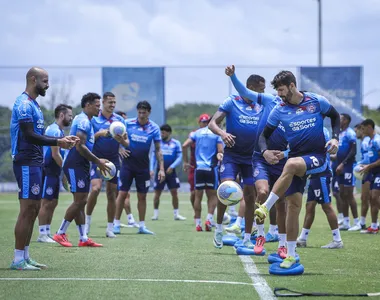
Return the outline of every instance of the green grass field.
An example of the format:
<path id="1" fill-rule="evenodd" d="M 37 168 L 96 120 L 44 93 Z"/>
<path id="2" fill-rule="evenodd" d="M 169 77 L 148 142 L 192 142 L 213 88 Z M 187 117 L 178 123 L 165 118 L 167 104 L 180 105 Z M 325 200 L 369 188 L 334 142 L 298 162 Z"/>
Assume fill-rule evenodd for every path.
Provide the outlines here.
<path id="1" fill-rule="evenodd" d="M 156 233 L 156 236 L 137 235 L 134 228 L 122 228 L 122 234 L 115 239 L 105 239 L 106 216 L 105 209 L 105 196 L 103 192 L 94 213 L 90 236 L 96 241 L 104 244 L 104 248 L 64 248 L 57 244 L 42 244 L 35 242 L 38 234 L 37 225 L 31 243 L 31 257 L 50 266 L 47 270 L 32 272 L 11 271 L 8 268 L 13 256 L 14 242 L 13 230 L 18 211 L 18 201 L 15 194 L 0 194 L 0 299 L 137 299 L 260 299 L 239 257 L 235 254 L 232 247 L 224 247 L 220 250 L 213 248 L 211 232 L 196 232 L 192 219 L 193 215 L 188 194 L 180 194 L 180 213 L 188 218 L 185 222 L 174 221 L 170 198 L 168 194 L 163 194 L 160 209 L 160 221 L 149 221 L 152 214 L 152 193 L 148 197 L 147 227 Z M 379 265 L 377 261 L 380 243 L 378 235 L 363 235 L 358 232 L 342 232 L 345 249 L 335 250 L 320 249 L 321 245 L 328 243 L 331 239 L 331 233 L 322 211 L 317 208 L 317 215 L 308 242 L 309 247 L 298 251 L 305 269 L 304 276 L 282 277 L 268 275 L 267 256 L 252 258 L 261 274 L 249 274 L 254 277 L 260 276 L 265 279 L 270 287 L 284 287 L 304 291 L 322 291 L 352 293 L 380 291 L 379 280 Z M 62 194 L 53 220 L 52 231 L 57 229 L 71 200 L 71 194 Z M 78 240 L 75 224 L 71 224 L 68 232 L 70 240 L 76 245 Z M 266 248 L 268 254 L 276 251 L 277 243 L 267 243 Z M 247 285 L 205 282 L 198 281 L 226 281 L 248 283 Z M 136 218 L 136 196 L 132 195 L 133 212 Z M 145 281 L 129 281 L 125 279 L 148 279 Z M 126 222 L 126 216 L 122 215 L 122 222 Z M 194 280 L 194 282 L 183 282 L 179 280 Z"/>

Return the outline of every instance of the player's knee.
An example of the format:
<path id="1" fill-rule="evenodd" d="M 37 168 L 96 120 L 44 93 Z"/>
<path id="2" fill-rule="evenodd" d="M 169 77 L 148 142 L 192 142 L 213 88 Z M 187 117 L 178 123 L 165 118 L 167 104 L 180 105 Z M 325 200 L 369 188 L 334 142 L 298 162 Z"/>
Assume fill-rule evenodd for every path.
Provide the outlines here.
<path id="1" fill-rule="evenodd" d="M 289 158 L 286 163 L 284 169 L 284 173 L 293 174 L 293 175 L 296 174 L 299 168 L 300 164 L 299 160 L 296 158 Z"/>
<path id="2" fill-rule="evenodd" d="M 287 206 L 288 210 L 296 211 L 300 211 L 302 207 L 302 201 L 288 201 L 288 202 Z"/>
<path id="3" fill-rule="evenodd" d="M 257 190 L 257 195 L 258 199 L 262 199 L 264 200 L 268 197 L 269 191 L 267 187 L 259 187 Z"/>
<path id="4" fill-rule="evenodd" d="M 99 194 L 101 190 L 101 185 L 96 185 L 98 184 L 94 185 L 91 187 L 91 192 L 97 195 L 99 195 Z"/>

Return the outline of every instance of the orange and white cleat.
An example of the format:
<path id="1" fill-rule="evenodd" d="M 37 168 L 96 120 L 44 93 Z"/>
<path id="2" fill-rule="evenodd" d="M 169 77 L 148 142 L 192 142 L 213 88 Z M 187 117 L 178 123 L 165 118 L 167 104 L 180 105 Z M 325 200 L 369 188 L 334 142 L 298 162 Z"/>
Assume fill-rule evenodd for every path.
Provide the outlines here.
<path id="1" fill-rule="evenodd" d="M 103 245 L 101 244 L 96 243 L 92 240 L 89 237 L 88 240 L 84 242 L 80 241 L 79 240 L 78 247 L 103 247 Z"/>
<path id="2" fill-rule="evenodd" d="M 72 247 L 72 244 L 69 242 L 66 234 L 56 234 L 53 236 L 53 240 L 61 245 L 65 247 Z"/>
<path id="3" fill-rule="evenodd" d="M 205 223 L 205 230 L 210 232 L 211 230 L 212 232 L 212 224 L 208 219 Z"/>
<path id="4" fill-rule="evenodd" d="M 257 255 L 261 254 L 263 252 L 264 248 L 265 241 L 266 241 L 264 236 L 258 236 L 256 240 L 256 243 L 254 247 L 254 253 Z"/>
<path id="5" fill-rule="evenodd" d="M 280 258 L 285 259 L 287 256 L 287 248 L 284 246 L 282 246 L 278 248 L 277 253 L 278 254 Z"/>
<path id="6" fill-rule="evenodd" d="M 377 234 L 379 232 L 379 228 L 375 229 L 370 226 L 371 227 L 369 227 L 366 229 L 360 231 L 360 233 L 365 234 Z"/>

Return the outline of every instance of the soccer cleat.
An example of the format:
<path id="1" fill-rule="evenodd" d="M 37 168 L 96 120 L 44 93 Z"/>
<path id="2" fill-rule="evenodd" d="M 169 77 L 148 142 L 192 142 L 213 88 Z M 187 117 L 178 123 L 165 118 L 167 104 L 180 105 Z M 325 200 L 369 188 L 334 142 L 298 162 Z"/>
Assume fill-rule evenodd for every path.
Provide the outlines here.
<path id="1" fill-rule="evenodd" d="M 291 268 L 295 263 L 296 265 L 296 258 L 291 256 L 287 256 L 289 257 L 286 257 L 280 265 L 281 268 L 285 268 L 287 269 Z"/>
<path id="2" fill-rule="evenodd" d="M 223 232 L 221 232 L 215 231 L 214 237 L 213 241 L 215 248 L 221 249 L 223 246 Z"/>
<path id="3" fill-rule="evenodd" d="M 373 227 L 368 227 L 367 229 L 359 231 L 361 232 L 359 233 L 366 234 L 377 234 L 379 230 L 379 228 L 375 229 L 371 228 Z"/>
<path id="4" fill-rule="evenodd" d="M 260 255 L 263 251 L 264 250 L 265 238 L 264 236 L 258 236 L 256 240 L 256 243 L 254 247 L 254 252 L 255 254 Z"/>
<path id="5" fill-rule="evenodd" d="M 276 234 L 272 235 L 272 234 L 268 232 L 269 233 L 267 233 L 265 238 L 266 242 L 278 242 L 279 238 L 278 234 Z"/>
<path id="6" fill-rule="evenodd" d="M 338 225 L 342 225 L 344 221 L 343 219 L 338 219 Z"/>
<path id="7" fill-rule="evenodd" d="M 342 231 L 348 231 L 350 229 L 350 225 L 348 224 L 343 224 L 339 226 L 339 230 Z"/>
<path id="8" fill-rule="evenodd" d="M 229 211 L 228 213 L 230 216 L 231 217 L 237 218 L 238 217 L 238 213 L 235 209 L 235 211 Z"/>
<path id="9" fill-rule="evenodd" d="M 204 231 L 203 230 L 201 226 L 202 225 L 197 225 L 196 227 L 196 231 L 200 232 Z"/>
<path id="10" fill-rule="evenodd" d="M 46 243 L 55 243 L 55 241 L 49 236 L 45 234 L 43 235 L 39 235 L 38 240 L 37 238 L 37 242 Z"/>
<path id="11" fill-rule="evenodd" d="M 66 234 L 56 234 L 53 236 L 53 240 L 61 245 L 65 247 L 72 247 L 72 244 L 68 241 L 67 236 Z"/>
<path id="12" fill-rule="evenodd" d="M 139 229 L 137 233 L 140 234 L 145 234 L 154 235 L 154 232 L 153 232 L 149 230 L 144 226 L 145 227 L 139 227 Z"/>
<path id="13" fill-rule="evenodd" d="M 264 221 L 267 216 L 268 216 L 269 212 L 265 205 L 262 205 L 258 203 L 255 204 L 259 207 L 255 210 L 256 219 L 261 222 Z"/>
<path id="14" fill-rule="evenodd" d="M 362 229 L 362 225 L 361 227 L 360 223 L 358 223 L 348 229 L 348 231 L 358 231 Z"/>
<path id="15" fill-rule="evenodd" d="M 123 228 L 124 228 L 133 227 L 126 224 L 120 223 L 120 227 Z"/>
<path id="16" fill-rule="evenodd" d="M 116 225 L 114 225 L 113 229 L 113 233 L 116 234 L 120 234 L 120 226 Z"/>
<path id="17" fill-rule="evenodd" d="M 186 219 L 186 217 L 184 217 L 178 214 L 178 216 L 177 214 L 174 218 L 174 220 L 179 221 L 185 221 Z"/>
<path id="18" fill-rule="evenodd" d="M 366 230 L 366 228 L 367 228 L 365 224 L 362 224 L 361 226 L 361 230 Z"/>
<path id="19" fill-rule="evenodd" d="M 42 264 L 37 262 L 30 258 L 26 259 L 25 258 L 26 263 L 31 266 L 41 269 L 47 269 L 47 265 Z"/>
<path id="20" fill-rule="evenodd" d="M 255 226 L 254 228 L 253 226 L 251 235 L 250 239 L 252 240 L 256 240 L 258 236 L 258 230 Z"/>
<path id="21" fill-rule="evenodd" d="M 296 246 L 300 248 L 304 248 L 307 247 L 307 241 L 304 239 L 298 238 L 296 242 Z"/>
<path id="22" fill-rule="evenodd" d="M 152 216 L 151 220 L 154 221 L 158 220 L 158 216 Z"/>
<path id="23" fill-rule="evenodd" d="M 78 246 L 79 247 L 103 247 L 103 245 L 101 244 L 95 243 L 92 239 L 88 238 L 87 241 L 83 242 L 84 241 L 79 241 Z"/>
<path id="24" fill-rule="evenodd" d="M 230 226 L 225 228 L 226 232 L 231 233 L 233 233 L 237 235 L 241 233 L 241 229 L 240 226 L 238 226 L 235 222 L 234 224 Z"/>
<path id="25" fill-rule="evenodd" d="M 230 223 L 231 219 L 230 215 L 226 213 L 225 213 L 223 217 L 223 219 L 222 224 L 224 225 L 228 225 Z"/>
<path id="26" fill-rule="evenodd" d="M 343 248 L 343 243 L 342 241 L 336 242 L 338 241 L 332 241 L 332 242 L 326 245 L 321 247 L 321 248 L 328 249 L 338 249 Z"/>
<path id="27" fill-rule="evenodd" d="M 205 223 L 205 230 L 210 232 L 211 230 L 212 232 L 212 224 L 210 220 L 207 220 Z"/>
<path id="28" fill-rule="evenodd" d="M 113 231 L 109 230 L 107 230 L 106 233 L 106 237 L 111 238 L 116 238 L 116 236 Z"/>
<path id="29" fill-rule="evenodd" d="M 127 224 L 126 227 L 133 228 L 139 228 L 139 224 L 138 224 L 134 221 L 132 222 L 128 222 L 128 226 Z"/>
<path id="30" fill-rule="evenodd" d="M 284 246 L 282 246 L 278 248 L 277 253 L 282 259 L 285 259 L 287 256 L 287 248 Z"/>
<path id="31" fill-rule="evenodd" d="M 245 240 L 247 241 L 243 241 L 243 246 L 249 249 L 253 249 L 254 248 L 254 244 L 250 241 L 252 240 Z"/>
<path id="32" fill-rule="evenodd" d="M 10 266 L 10 269 L 13 270 L 32 270 L 34 271 L 41 270 L 40 268 L 27 264 L 26 260 L 23 260 L 17 263 L 12 262 Z"/>

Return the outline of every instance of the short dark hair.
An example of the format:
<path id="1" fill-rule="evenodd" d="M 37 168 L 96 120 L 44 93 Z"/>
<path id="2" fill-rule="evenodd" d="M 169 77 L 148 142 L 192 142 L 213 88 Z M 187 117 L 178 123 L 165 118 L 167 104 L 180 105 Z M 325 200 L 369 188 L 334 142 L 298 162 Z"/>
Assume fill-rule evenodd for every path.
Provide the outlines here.
<path id="1" fill-rule="evenodd" d="M 142 109 L 144 109 L 148 111 L 149 113 L 151 110 L 151 106 L 149 102 L 145 100 L 143 101 L 138 102 L 137 107 L 136 105 L 137 110 Z"/>
<path id="2" fill-rule="evenodd" d="M 360 124 L 363 126 L 370 126 L 374 129 L 375 128 L 375 124 L 373 120 L 371 119 L 366 119 Z"/>
<path id="3" fill-rule="evenodd" d="M 160 128 L 161 131 L 165 131 L 171 133 L 172 131 L 172 130 L 171 126 L 167 124 L 163 124 Z"/>
<path id="4" fill-rule="evenodd" d="M 265 83 L 265 79 L 261 76 L 259 75 L 253 74 L 249 76 L 246 82 L 246 85 L 247 87 L 251 85 L 257 85 L 261 82 Z"/>
<path id="5" fill-rule="evenodd" d="M 81 107 L 84 108 L 88 102 L 92 104 L 95 100 L 99 99 L 99 100 L 101 99 L 100 95 L 96 93 L 91 93 L 91 92 L 84 95 L 83 96 L 81 100 Z"/>
<path id="6" fill-rule="evenodd" d="M 289 71 L 284 70 L 275 75 L 275 76 L 271 82 L 271 86 L 272 85 L 274 89 L 277 89 L 278 87 L 283 85 L 288 86 L 292 83 L 294 83 L 295 86 L 297 86 L 296 81 L 296 79 L 293 73 Z"/>
<path id="7" fill-rule="evenodd" d="M 55 108 L 54 113 L 56 119 L 59 118 L 61 112 L 62 113 L 66 113 L 67 110 L 72 110 L 72 106 L 64 104 L 60 104 Z"/>
<path id="8" fill-rule="evenodd" d="M 358 128 L 362 126 L 362 123 L 359 123 L 354 126 L 355 129 Z"/>
<path id="9" fill-rule="evenodd" d="M 111 92 L 105 92 L 103 95 L 103 99 L 105 99 L 109 97 L 115 97 L 115 95 Z"/>
<path id="10" fill-rule="evenodd" d="M 348 122 L 350 125 L 351 121 L 351 116 L 350 115 L 345 113 L 341 113 L 341 117 L 342 115 L 344 119 L 345 118 Z"/>
<path id="11" fill-rule="evenodd" d="M 121 111 L 117 111 L 116 114 L 121 115 L 119 116 L 127 115 L 125 112 Z"/>

